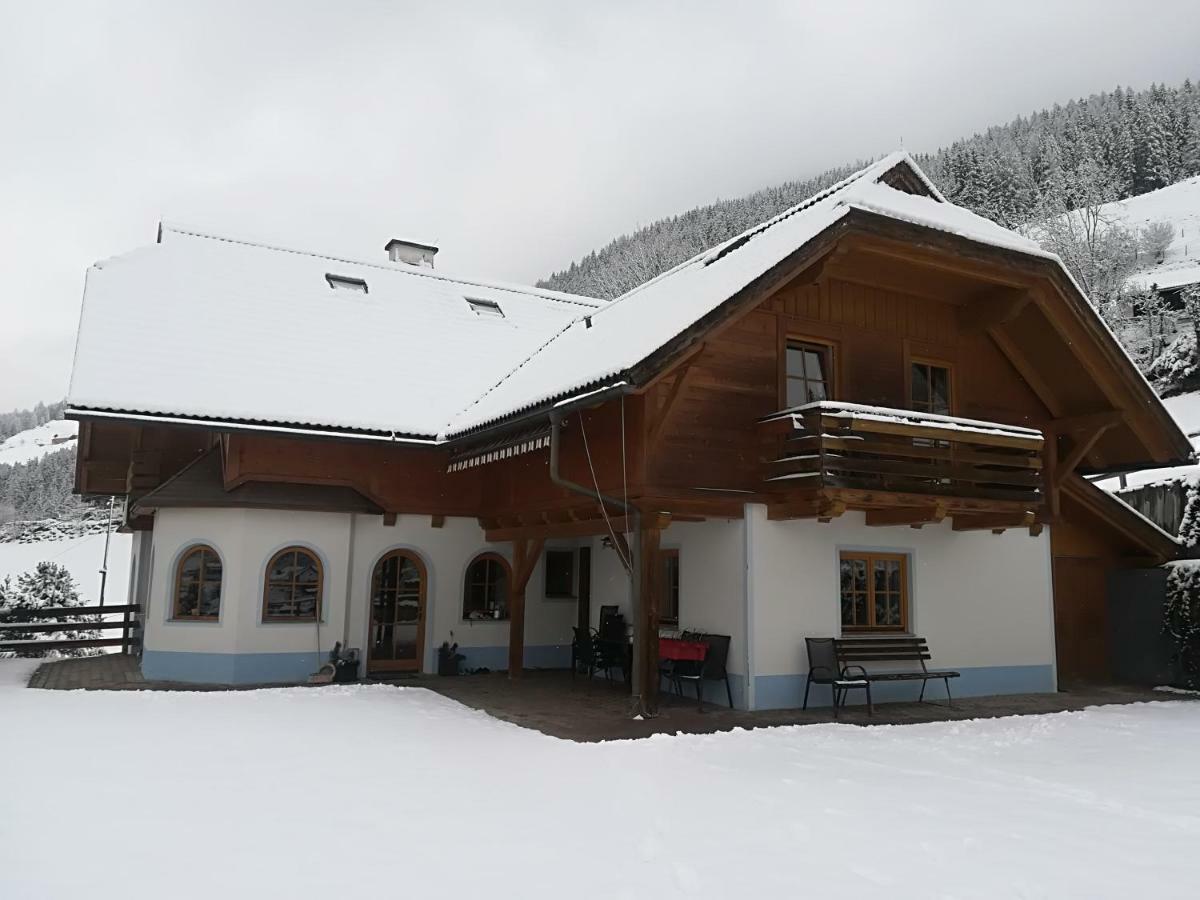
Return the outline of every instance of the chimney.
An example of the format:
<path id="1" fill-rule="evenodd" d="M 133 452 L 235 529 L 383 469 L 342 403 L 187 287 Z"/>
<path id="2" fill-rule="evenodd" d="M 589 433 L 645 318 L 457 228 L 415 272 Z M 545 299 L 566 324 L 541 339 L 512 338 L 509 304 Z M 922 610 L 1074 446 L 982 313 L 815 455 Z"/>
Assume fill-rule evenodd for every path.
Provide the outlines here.
<path id="1" fill-rule="evenodd" d="M 438 251 L 438 247 L 418 242 L 399 239 L 392 239 L 384 246 L 390 261 L 431 268 L 434 268 L 434 257 Z"/>

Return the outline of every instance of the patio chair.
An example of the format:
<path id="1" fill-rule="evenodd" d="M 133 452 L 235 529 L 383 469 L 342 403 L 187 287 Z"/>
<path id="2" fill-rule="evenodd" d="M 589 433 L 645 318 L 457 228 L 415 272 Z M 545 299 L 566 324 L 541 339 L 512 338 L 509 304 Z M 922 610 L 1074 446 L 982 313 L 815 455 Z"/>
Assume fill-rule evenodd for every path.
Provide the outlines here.
<path id="1" fill-rule="evenodd" d="M 708 649 L 703 662 L 688 664 L 684 662 L 678 662 L 672 667 L 670 676 L 675 684 L 678 692 L 682 697 L 682 683 L 685 681 L 694 682 L 700 711 L 703 712 L 703 682 L 708 681 L 724 681 L 729 707 L 733 708 L 731 688 L 726 666 L 731 637 L 727 635 L 703 634 L 695 634 L 688 638 L 702 641 L 708 644 Z"/>
<path id="2" fill-rule="evenodd" d="M 597 655 L 595 642 L 590 631 L 585 628 L 573 627 L 574 635 L 571 648 L 572 652 L 571 670 L 573 678 L 579 672 L 581 668 L 586 667 L 589 679 L 597 667 Z"/>
<path id="3" fill-rule="evenodd" d="M 810 665 L 806 683 L 803 708 L 807 709 L 809 690 L 813 683 L 832 686 L 834 719 L 838 717 L 839 707 L 845 705 L 845 697 L 851 689 L 865 689 L 869 715 L 873 715 L 873 706 L 869 681 L 864 677 L 850 676 L 849 669 L 856 668 L 866 674 L 859 666 L 849 666 L 843 670 L 839 669 L 835 638 L 805 638 Z"/>

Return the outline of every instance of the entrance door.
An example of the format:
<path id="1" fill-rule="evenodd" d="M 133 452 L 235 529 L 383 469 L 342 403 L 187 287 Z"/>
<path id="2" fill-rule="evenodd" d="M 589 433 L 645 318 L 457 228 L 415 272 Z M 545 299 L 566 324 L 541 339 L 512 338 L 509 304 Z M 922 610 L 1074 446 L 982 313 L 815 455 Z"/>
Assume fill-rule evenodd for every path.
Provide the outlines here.
<path id="1" fill-rule="evenodd" d="M 425 622 L 425 574 L 423 566 L 414 555 L 398 550 L 387 554 L 376 565 L 372 578 L 370 631 L 368 645 L 368 672 L 420 671 L 423 658 Z"/>

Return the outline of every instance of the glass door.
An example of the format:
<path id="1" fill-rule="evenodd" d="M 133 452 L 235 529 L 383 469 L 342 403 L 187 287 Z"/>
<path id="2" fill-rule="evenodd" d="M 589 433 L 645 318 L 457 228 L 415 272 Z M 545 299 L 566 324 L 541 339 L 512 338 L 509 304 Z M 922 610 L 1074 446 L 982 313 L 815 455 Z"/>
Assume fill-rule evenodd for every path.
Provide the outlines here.
<path id="1" fill-rule="evenodd" d="M 371 588 L 371 613 L 368 655 L 368 670 L 372 672 L 405 671 L 420 671 L 423 656 L 425 609 L 425 581 L 423 567 L 417 559 L 404 551 L 393 551 L 382 558 L 374 569 Z"/>

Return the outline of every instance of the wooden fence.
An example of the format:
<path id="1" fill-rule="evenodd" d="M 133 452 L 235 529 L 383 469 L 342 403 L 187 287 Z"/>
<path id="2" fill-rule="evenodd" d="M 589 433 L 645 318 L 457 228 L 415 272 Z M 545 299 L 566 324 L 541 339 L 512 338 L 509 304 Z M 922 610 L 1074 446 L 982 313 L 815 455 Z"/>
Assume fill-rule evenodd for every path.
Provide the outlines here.
<path id="1" fill-rule="evenodd" d="M 120 646 L 123 653 L 132 653 L 140 639 L 139 607 L 135 605 L 106 605 L 98 606 L 0 610 L 0 652 L 42 651 L 112 647 Z M 27 635 L 47 634 L 65 631 L 107 631 L 121 630 L 120 636 L 79 639 L 63 639 L 28 637 L 17 639 L 6 639 L 13 633 Z M 121 615 L 121 620 L 79 621 L 81 617 L 117 615 Z"/>

